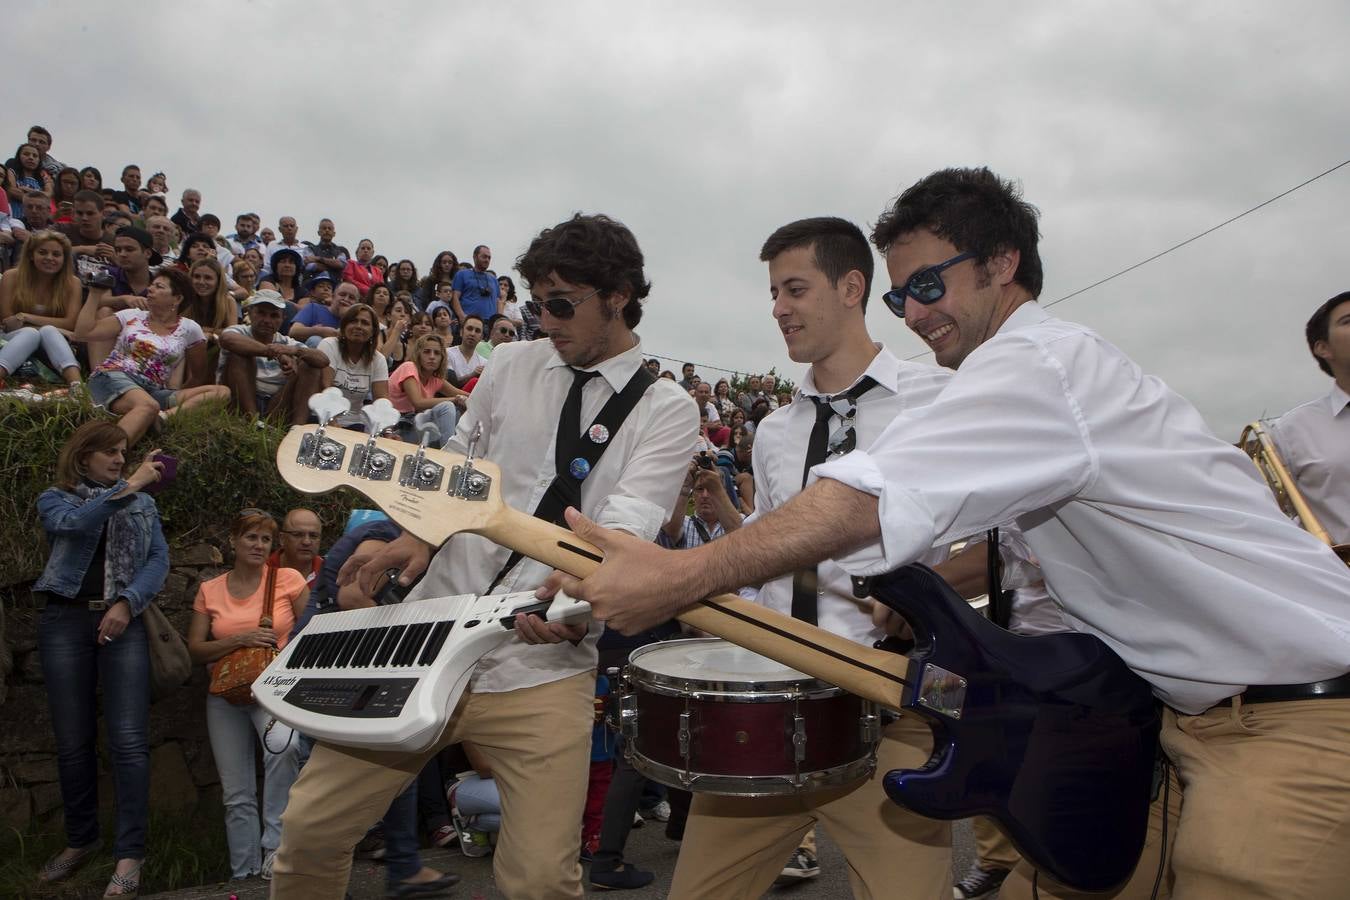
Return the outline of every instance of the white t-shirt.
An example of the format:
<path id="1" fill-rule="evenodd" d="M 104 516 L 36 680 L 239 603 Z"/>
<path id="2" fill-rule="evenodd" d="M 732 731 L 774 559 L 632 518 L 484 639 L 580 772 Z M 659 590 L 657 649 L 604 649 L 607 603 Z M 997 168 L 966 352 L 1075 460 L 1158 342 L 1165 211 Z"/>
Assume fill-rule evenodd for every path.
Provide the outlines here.
<path id="1" fill-rule="evenodd" d="M 360 422 L 360 410 L 370 396 L 372 387 L 376 383 L 388 381 L 388 368 L 384 355 L 376 352 L 367 363 L 353 362 L 343 359 L 339 349 L 338 338 L 328 337 L 320 341 L 318 349 L 326 355 L 335 374 L 333 385 L 341 389 L 350 404 L 350 412 L 338 416 L 334 421 L 343 426 Z"/>
<path id="2" fill-rule="evenodd" d="M 256 379 L 256 391 L 260 396 L 272 397 L 284 386 L 287 377 L 283 372 L 279 360 L 259 355 L 256 359 L 257 372 Z M 240 324 L 226 328 L 222 334 L 238 334 L 256 341 L 249 325 Z M 290 346 L 304 348 L 303 344 L 278 332 L 273 336 L 272 345 Z M 220 382 L 230 353 L 221 345 L 216 378 Z"/>
<path id="3" fill-rule="evenodd" d="M 467 378 L 473 376 L 480 367 L 484 366 L 485 360 L 475 352 L 470 354 L 467 360 L 464 356 L 462 345 L 449 348 L 446 354 L 449 367 L 457 382 L 462 382 Z"/>

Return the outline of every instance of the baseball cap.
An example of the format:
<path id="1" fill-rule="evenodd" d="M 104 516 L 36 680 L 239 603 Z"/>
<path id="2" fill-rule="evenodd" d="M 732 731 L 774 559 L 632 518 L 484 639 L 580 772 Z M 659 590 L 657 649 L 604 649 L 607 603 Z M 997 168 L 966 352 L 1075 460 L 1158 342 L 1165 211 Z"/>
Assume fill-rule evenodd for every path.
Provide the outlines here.
<path id="1" fill-rule="evenodd" d="M 261 304 L 267 304 L 283 310 L 286 308 L 286 302 L 279 292 L 268 289 L 264 289 L 255 292 L 244 304 L 245 309 Z"/>

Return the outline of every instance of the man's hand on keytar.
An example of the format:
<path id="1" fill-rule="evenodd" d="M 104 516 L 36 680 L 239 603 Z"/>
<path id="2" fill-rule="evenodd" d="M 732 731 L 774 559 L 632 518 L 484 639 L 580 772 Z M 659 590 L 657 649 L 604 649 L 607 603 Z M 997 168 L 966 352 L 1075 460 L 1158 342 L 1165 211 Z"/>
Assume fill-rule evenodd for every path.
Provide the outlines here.
<path id="1" fill-rule="evenodd" d="M 597 547 L 604 558 L 599 568 L 582 580 L 556 570 L 536 593 L 541 598 L 550 597 L 560 589 L 572 597 L 590 603 L 592 619 L 626 635 L 633 635 L 665 622 L 703 595 L 695 581 L 699 570 L 690 556 L 698 551 L 671 551 L 628 534 L 599 526 L 570 506 L 565 513 L 567 524 L 577 536 Z"/>

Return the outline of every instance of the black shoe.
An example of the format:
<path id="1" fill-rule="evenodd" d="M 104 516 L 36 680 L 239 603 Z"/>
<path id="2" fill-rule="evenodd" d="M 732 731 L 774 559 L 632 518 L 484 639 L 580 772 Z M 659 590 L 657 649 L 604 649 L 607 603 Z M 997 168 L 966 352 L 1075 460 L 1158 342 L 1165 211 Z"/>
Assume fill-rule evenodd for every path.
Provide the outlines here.
<path id="1" fill-rule="evenodd" d="M 644 887 L 651 883 L 654 879 L 653 873 L 637 869 L 628 864 L 621 864 L 617 867 L 607 871 L 596 871 L 593 866 L 589 878 L 592 887 L 603 890 L 621 890 L 636 889 Z"/>
<path id="2" fill-rule="evenodd" d="M 780 885 L 800 882 L 818 876 L 820 872 L 819 864 L 814 854 L 809 850 L 800 846 L 791 856 L 774 883 Z"/>
<path id="3" fill-rule="evenodd" d="M 383 835 L 377 831 L 372 831 L 357 844 L 354 851 L 356 859 L 381 860 L 386 856 L 386 847 Z"/>
<path id="4" fill-rule="evenodd" d="M 953 900 L 979 900 L 992 897 L 996 894 L 1010 871 L 1002 868 L 984 869 L 974 865 L 964 878 L 953 887 Z"/>
<path id="5" fill-rule="evenodd" d="M 460 881 L 460 877 L 452 873 L 446 873 L 434 881 L 418 883 L 398 882 L 386 889 L 386 897 L 392 900 L 405 900 L 411 898 L 435 897 L 444 895 Z"/>

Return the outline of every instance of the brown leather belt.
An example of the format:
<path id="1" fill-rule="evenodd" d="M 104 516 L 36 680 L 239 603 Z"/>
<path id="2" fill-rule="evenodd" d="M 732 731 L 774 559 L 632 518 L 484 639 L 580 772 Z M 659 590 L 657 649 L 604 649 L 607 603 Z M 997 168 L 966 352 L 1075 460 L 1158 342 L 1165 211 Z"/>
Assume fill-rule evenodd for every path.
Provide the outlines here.
<path id="1" fill-rule="evenodd" d="M 1243 704 L 1282 702 L 1324 698 L 1328 699 L 1350 697 L 1350 672 L 1337 678 L 1301 684 L 1279 685 L 1251 685 L 1239 696 Z M 1217 705 L 1231 706 L 1234 699 L 1229 697 Z"/>

